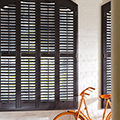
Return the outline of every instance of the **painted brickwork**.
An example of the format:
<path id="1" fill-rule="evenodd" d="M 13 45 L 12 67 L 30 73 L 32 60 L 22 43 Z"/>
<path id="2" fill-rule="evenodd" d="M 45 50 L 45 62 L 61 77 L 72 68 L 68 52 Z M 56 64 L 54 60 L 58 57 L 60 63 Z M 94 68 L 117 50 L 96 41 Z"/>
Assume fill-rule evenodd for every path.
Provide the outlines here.
<path id="1" fill-rule="evenodd" d="M 101 93 L 101 5 L 106 1 L 100 0 L 76 0 L 76 4 L 77 2 L 79 5 L 79 42 L 78 47 L 79 59 L 80 60 L 79 65 L 80 66 L 79 69 L 79 92 L 85 88 L 91 86 L 96 88 L 96 89 L 91 95 L 87 100 L 88 106 L 89 106 L 88 109 L 90 109 L 90 116 L 95 120 L 99 120 L 102 116 L 103 110 L 101 110 L 101 101 L 99 97 L 98 97 Z"/>

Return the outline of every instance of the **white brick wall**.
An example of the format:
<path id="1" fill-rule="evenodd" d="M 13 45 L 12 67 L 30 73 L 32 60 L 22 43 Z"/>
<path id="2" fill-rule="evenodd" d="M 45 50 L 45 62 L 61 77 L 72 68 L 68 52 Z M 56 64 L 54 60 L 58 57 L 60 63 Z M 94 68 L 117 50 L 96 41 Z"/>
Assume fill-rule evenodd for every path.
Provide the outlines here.
<path id="1" fill-rule="evenodd" d="M 91 86 L 96 88 L 96 89 L 91 95 L 87 100 L 88 106 L 89 111 L 90 109 L 90 115 L 93 119 L 98 120 L 103 117 L 102 116 L 103 110 L 101 110 L 101 101 L 99 97 L 99 96 L 101 93 L 101 5 L 106 2 L 108 2 L 105 0 L 76 0 L 75 2 L 79 4 L 79 42 L 78 46 L 79 60 L 79 74 L 80 72 L 78 79 L 79 77 L 79 92 L 85 88 Z"/>
<path id="2" fill-rule="evenodd" d="M 97 119 L 101 118 L 103 112 L 100 107 L 101 106 L 100 104 L 101 102 L 99 98 L 97 97 L 100 95 L 101 91 L 101 73 L 100 69 L 101 65 L 101 57 L 100 59 L 101 51 L 101 6 L 102 4 L 107 2 L 109 0 L 72 0 L 78 4 L 78 8 L 79 12 L 78 17 L 79 17 L 78 24 L 79 29 L 78 36 L 78 59 L 79 63 L 78 64 L 79 68 L 78 72 L 79 84 L 79 93 L 85 88 L 89 86 L 95 87 L 96 89 L 91 95 L 87 100 L 88 108 L 90 111 L 90 115 L 93 119 L 97 120 Z M 0 120 L 51 120 L 55 117 L 54 116 L 63 111 L 58 110 L 56 111 L 32 111 L 26 112 L 28 111 L 16 112 L 0 112 Z"/>

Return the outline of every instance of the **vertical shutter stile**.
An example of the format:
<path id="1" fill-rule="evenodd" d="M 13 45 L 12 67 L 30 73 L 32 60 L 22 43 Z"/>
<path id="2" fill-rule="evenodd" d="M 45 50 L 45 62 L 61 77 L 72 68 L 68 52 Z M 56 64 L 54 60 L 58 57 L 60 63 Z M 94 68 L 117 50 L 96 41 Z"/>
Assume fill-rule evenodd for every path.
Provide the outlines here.
<path id="1" fill-rule="evenodd" d="M 1 11 L 0 13 L 0 59 L 1 57 Z M 1 71 L 0 73 L 0 91 L 1 89 Z M 1 69 L 1 58 L 0 60 L 0 71 Z M 1 99 L 1 91 L 0 93 L 0 101 Z"/>
<path id="2" fill-rule="evenodd" d="M 78 106 L 78 97 L 77 99 L 78 91 L 78 68 L 77 64 L 78 58 L 78 50 L 77 52 L 78 45 L 78 41 L 75 39 L 77 39 L 78 27 L 78 10 L 77 12 L 78 7 L 76 5 L 74 8 L 74 33 L 73 31 L 74 37 L 74 54 L 73 52 L 74 56 L 74 61 L 73 65 L 74 63 L 74 68 L 73 72 L 74 76 L 74 106 Z"/>
<path id="3" fill-rule="evenodd" d="M 60 99 L 59 92 L 60 94 L 59 87 L 59 57 L 60 59 L 59 52 L 59 1 L 57 0 L 55 2 L 55 21 L 56 19 L 55 24 L 55 106 L 57 106 L 60 100 Z"/>
<path id="4" fill-rule="evenodd" d="M 36 50 L 35 54 L 36 58 L 36 104 L 35 104 L 37 109 L 38 107 L 39 109 L 40 103 L 40 1 L 36 0 Z"/>
<path id="5" fill-rule="evenodd" d="M 0 13 L 0 59 L 1 57 L 1 11 Z M 0 92 L 1 90 L 1 71 L 0 73 Z M 1 58 L 0 60 L 0 71 L 1 69 Z M 1 99 L 1 91 L 0 93 L 0 101 Z"/>
<path id="6" fill-rule="evenodd" d="M 20 60 L 20 43 L 21 45 L 20 38 L 20 0 L 17 0 L 16 5 L 16 108 L 21 108 L 21 84 L 20 77 L 21 73 Z"/>

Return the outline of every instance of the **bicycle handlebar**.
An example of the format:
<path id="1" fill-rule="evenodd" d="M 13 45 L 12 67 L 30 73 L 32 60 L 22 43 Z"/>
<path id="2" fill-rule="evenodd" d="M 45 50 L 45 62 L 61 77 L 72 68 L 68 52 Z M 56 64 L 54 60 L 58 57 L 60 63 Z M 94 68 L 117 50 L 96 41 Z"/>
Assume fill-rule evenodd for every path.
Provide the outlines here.
<path id="1" fill-rule="evenodd" d="M 80 96 L 87 95 L 91 95 L 87 93 L 86 92 L 85 94 L 86 90 L 92 91 L 90 90 L 95 90 L 95 88 L 91 87 L 89 87 L 85 89 L 80 93 Z"/>

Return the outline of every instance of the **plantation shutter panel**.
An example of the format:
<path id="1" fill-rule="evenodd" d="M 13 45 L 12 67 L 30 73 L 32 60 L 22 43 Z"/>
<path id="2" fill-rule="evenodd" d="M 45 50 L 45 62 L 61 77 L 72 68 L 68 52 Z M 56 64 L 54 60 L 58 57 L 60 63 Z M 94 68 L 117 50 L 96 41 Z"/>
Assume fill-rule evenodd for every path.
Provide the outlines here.
<path id="1" fill-rule="evenodd" d="M 102 11 L 102 87 L 103 89 L 102 94 L 111 94 L 111 15 L 110 2 L 108 3 L 107 4 L 103 6 Z"/>
<path id="2" fill-rule="evenodd" d="M 16 50 L 16 27 L 15 29 L 16 21 L 16 7 L 14 3 L 13 4 L 9 4 L 4 6 L 5 7 L 0 8 L 0 47 L 1 45 L 0 50 L 0 106 L 2 106 L 1 110 L 2 109 L 6 109 L 10 107 L 11 109 L 15 108 L 16 94 L 16 58 L 15 54 Z"/>
<path id="3" fill-rule="evenodd" d="M 40 59 L 40 91 L 40 101 L 43 102 L 47 101 L 48 102 L 54 102 L 55 100 L 55 3 L 54 1 L 52 2 L 41 1 L 40 4 L 40 50 L 41 54 Z"/>
<path id="4" fill-rule="evenodd" d="M 76 52 L 76 48 L 75 44 L 76 44 L 74 40 L 75 36 L 75 33 L 74 28 L 76 25 L 74 20 L 75 20 L 76 15 L 74 7 L 70 3 L 67 7 L 63 4 L 68 4 L 67 1 L 60 1 L 59 12 L 59 57 L 60 55 L 59 60 L 59 98 L 61 102 L 64 101 L 64 105 L 62 105 L 60 106 L 73 105 L 76 100 L 74 96 L 75 96 L 74 92 L 75 90 L 74 88 L 75 82 L 76 71 L 75 73 L 76 66 L 75 64 Z"/>
<path id="5" fill-rule="evenodd" d="M 74 67 L 73 62 L 74 64 L 73 60 L 74 61 L 73 55 L 74 51 L 74 41 L 73 37 L 74 37 L 73 29 L 74 25 L 73 24 L 74 14 L 72 10 L 68 8 L 60 6 L 59 13 L 60 13 L 59 16 L 60 16 L 59 23 L 60 24 L 59 31 L 60 36 L 59 43 L 60 59 L 60 70 L 59 68 L 60 74 L 60 98 L 61 102 L 63 100 L 68 101 L 73 100 L 73 94 L 74 96 L 73 91 L 74 91 L 73 88 L 74 75 L 73 72 Z"/>
<path id="6" fill-rule="evenodd" d="M 36 88 L 35 79 L 35 38 L 36 34 L 35 25 L 35 0 L 30 1 L 32 2 L 25 1 L 21 1 L 21 33 L 21 103 L 22 101 L 21 107 L 29 106 L 27 104 L 31 103 L 31 106 L 32 104 L 31 102 L 35 103 L 35 86 Z M 33 108 L 35 107 L 35 104 L 33 104 L 34 107 Z"/>
<path id="7" fill-rule="evenodd" d="M 43 110 L 75 108 L 77 107 L 77 100 L 75 96 L 77 93 L 77 46 L 76 42 L 77 38 L 77 6 L 74 2 L 66 0 L 16 0 L 11 0 L 7 1 L 3 0 L 0 3 L 0 111 L 9 110 Z"/>

